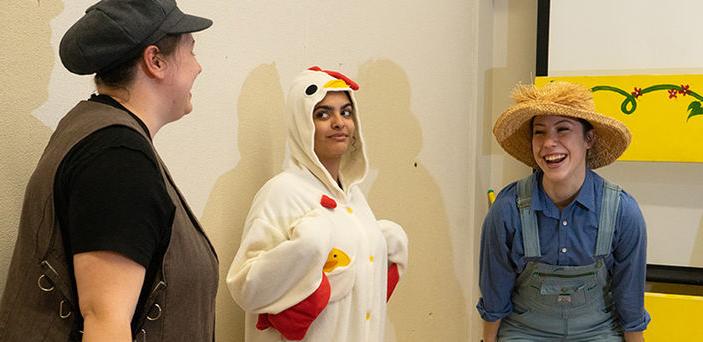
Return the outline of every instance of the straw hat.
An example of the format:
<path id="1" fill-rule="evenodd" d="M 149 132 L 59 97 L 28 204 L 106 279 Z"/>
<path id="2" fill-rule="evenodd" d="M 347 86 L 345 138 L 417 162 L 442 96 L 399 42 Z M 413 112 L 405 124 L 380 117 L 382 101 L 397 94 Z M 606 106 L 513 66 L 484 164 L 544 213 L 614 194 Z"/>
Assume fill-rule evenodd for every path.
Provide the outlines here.
<path id="1" fill-rule="evenodd" d="M 518 160 L 533 168 L 539 168 L 533 157 L 531 141 L 532 137 L 531 126 L 533 117 L 545 115 L 556 115 L 586 120 L 594 127 L 596 139 L 594 145 L 589 149 L 586 159 L 587 165 L 591 170 L 613 163 L 625 150 L 631 141 L 631 134 L 624 124 L 612 118 L 596 112 L 592 92 L 583 86 L 565 82 L 551 82 L 540 88 L 530 85 L 519 85 L 513 90 L 512 97 L 517 102 L 500 115 L 493 128 L 493 134 L 503 149 Z"/>

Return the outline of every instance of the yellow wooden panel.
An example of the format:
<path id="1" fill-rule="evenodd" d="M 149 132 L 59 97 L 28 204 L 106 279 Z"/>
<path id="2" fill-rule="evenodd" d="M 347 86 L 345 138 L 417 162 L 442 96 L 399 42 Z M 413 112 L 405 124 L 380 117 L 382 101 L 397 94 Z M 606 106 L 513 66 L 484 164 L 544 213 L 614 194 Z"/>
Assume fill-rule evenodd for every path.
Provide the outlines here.
<path id="1" fill-rule="evenodd" d="M 703 297 L 699 296 L 677 295 L 647 292 L 645 295 L 645 307 L 651 316 L 652 319 L 644 335 L 647 342 L 693 341 L 703 341 L 703 323 L 700 321 L 703 314 Z"/>
<path id="2" fill-rule="evenodd" d="M 581 76 L 559 77 L 538 77 L 535 82 L 538 86 L 554 80 L 567 81 L 584 85 L 592 89 L 597 111 L 620 120 L 631 130 L 633 137 L 632 143 L 619 160 L 640 161 L 693 162 L 703 162 L 703 96 L 697 92 L 703 93 L 703 75 L 631 75 L 629 76 Z"/>

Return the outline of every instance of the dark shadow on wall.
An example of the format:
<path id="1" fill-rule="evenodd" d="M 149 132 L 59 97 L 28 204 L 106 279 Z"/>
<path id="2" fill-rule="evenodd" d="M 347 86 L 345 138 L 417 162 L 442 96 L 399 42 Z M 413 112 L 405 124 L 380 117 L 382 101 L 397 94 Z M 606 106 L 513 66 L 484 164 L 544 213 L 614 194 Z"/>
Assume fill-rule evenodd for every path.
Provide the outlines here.
<path id="1" fill-rule="evenodd" d="M 50 136 L 52 131 L 32 115 L 32 111 L 47 101 L 49 80 L 54 63 L 54 54 L 51 44 L 52 31 L 49 22 L 63 10 L 63 1 L 42 1 L 10 0 L 3 3 L 0 13 L 1 50 L 0 55 L 0 107 L 2 111 L 0 115 L 0 131 L 2 136 L 0 143 L 0 293 L 4 290 L 7 272 L 15 242 L 24 192 L 26 184 Z"/>
<path id="2" fill-rule="evenodd" d="M 232 299 L 225 284 L 226 276 L 234 256 L 240 244 L 243 227 L 252 200 L 259 188 L 269 179 L 280 171 L 285 150 L 286 122 L 284 115 L 284 99 L 278 72 L 274 64 L 263 64 L 254 69 L 246 79 L 242 87 L 237 108 L 238 129 L 237 148 L 240 153 L 240 159 L 235 168 L 219 177 L 209 197 L 201 220 L 218 254 L 220 263 L 220 282 L 216 305 L 217 309 L 217 336 L 235 338 L 227 341 L 244 341 L 244 313 Z"/>
<path id="3" fill-rule="evenodd" d="M 421 128 L 415 114 L 410 109 L 411 90 L 407 74 L 395 63 L 388 60 L 373 60 L 360 66 L 358 80 L 361 86 L 358 96 L 360 116 L 368 150 L 371 168 L 379 170 L 369 193 L 369 202 L 377 218 L 385 218 L 397 222 L 403 226 L 409 238 L 409 269 L 400 282 L 389 304 L 389 329 L 394 330 L 397 341 L 407 342 L 418 341 L 468 341 L 468 327 L 467 304 L 455 275 L 454 267 L 453 250 L 446 211 L 439 187 L 428 171 L 417 158 L 423 145 Z"/>

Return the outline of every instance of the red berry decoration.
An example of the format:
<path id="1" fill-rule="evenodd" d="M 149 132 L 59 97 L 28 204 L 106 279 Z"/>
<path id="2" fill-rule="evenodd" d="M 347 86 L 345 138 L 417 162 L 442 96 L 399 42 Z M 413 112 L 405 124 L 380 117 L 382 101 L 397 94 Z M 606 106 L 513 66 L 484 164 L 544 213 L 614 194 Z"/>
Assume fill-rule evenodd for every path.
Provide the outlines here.
<path id="1" fill-rule="evenodd" d="M 336 208 L 337 204 L 334 199 L 331 198 L 325 195 L 322 195 L 320 202 L 320 204 L 324 207 L 329 209 L 333 209 Z"/>

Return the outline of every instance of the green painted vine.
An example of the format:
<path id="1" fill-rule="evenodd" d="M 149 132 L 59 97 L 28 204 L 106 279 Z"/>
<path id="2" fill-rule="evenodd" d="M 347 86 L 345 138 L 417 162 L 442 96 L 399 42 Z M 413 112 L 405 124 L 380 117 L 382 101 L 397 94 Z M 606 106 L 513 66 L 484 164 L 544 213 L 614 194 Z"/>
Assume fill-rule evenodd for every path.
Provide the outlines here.
<path id="1" fill-rule="evenodd" d="M 686 121 L 693 117 L 703 114 L 703 110 L 702 106 L 703 96 L 690 89 L 689 85 L 658 84 L 643 88 L 635 87 L 631 93 L 616 87 L 604 85 L 595 86 L 591 88 L 592 92 L 603 91 L 611 91 L 626 97 L 621 104 L 620 109 L 624 114 L 629 115 L 635 112 L 637 105 L 637 98 L 651 92 L 660 91 L 666 91 L 669 99 L 676 99 L 679 95 L 683 97 L 690 96 L 696 99 L 690 103 L 687 109 L 688 115 Z"/>

